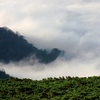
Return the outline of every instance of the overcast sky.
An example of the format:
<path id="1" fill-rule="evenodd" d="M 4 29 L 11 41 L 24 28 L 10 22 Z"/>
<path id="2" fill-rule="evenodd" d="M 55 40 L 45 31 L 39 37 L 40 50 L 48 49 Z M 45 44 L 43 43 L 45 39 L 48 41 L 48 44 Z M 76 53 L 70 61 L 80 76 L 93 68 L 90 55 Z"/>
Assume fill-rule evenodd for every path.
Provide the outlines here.
<path id="1" fill-rule="evenodd" d="M 17 31 L 27 39 L 28 41 L 33 43 L 36 47 L 43 48 L 53 48 L 55 47 L 66 51 L 66 58 L 72 58 L 69 60 L 74 60 L 78 59 L 78 62 L 80 59 L 80 63 L 84 61 L 85 62 L 83 65 L 85 64 L 86 66 L 86 62 L 92 62 L 92 66 L 95 65 L 96 67 L 100 65 L 99 63 L 100 53 L 100 20 L 99 22 L 100 16 L 100 10 L 99 12 L 100 6 L 100 0 L 0 0 L 0 26 L 6 26 L 15 31 Z M 96 60 L 98 61 L 93 61 Z"/>

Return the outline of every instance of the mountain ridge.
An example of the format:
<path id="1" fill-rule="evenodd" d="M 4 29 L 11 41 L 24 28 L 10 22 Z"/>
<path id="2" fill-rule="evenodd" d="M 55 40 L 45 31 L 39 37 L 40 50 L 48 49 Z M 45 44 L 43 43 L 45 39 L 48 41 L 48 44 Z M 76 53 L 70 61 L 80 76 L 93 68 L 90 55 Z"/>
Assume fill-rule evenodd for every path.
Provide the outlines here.
<path id="1" fill-rule="evenodd" d="M 37 47 L 33 46 L 34 45 L 30 43 L 24 38 L 25 37 L 19 34 L 21 33 L 15 32 L 14 32 L 10 29 L 6 27 L 0 27 L 0 62 L 9 63 L 11 61 L 12 61 L 16 62 L 21 60 L 27 57 L 30 57 L 31 55 L 35 55 L 36 59 L 40 60 L 39 61 L 39 62 L 44 63 L 49 63 L 55 60 L 56 60 L 59 55 L 63 54 L 63 51 L 59 50 L 60 49 L 54 48 L 50 51 L 52 52 L 48 52 L 47 50 L 38 49 Z"/>

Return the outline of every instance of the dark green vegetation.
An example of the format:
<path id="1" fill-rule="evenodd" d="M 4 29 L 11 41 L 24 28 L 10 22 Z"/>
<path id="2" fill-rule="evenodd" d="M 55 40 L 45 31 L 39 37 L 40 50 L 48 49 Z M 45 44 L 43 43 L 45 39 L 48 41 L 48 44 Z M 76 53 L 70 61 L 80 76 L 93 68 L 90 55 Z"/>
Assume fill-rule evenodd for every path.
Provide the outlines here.
<path id="1" fill-rule="evenodd" d="M 29 79 L 17 79 L 19 78 L 4 79 L 0 80 L 0 100 L 100 100 L 100 77 L 95 76 L 93 77 L 84 78 L 72 77 L 68 77 L 64 78 L 64 77 L 55 78 L 51 78 L 45 79 L 39 81 L 35 80 L 33 81 Z"/>
<path id="2" fill-rule="evenodd" d="M 52 49 L 51 52 L 49 52 L 46 50 L 39 49 L 34 46 L 25 39 L 24 38 L 21 34 L 20 36 L 18 32 L 16 32 L 16 33 L 9 29 L 5 27 L 1 27 L 0 30 L 0 62 L 10 63 L 8 62 L 13 61 L 18 61 L 22 60 L 22 59 L 30 56 L 35 55 L 35 56 L 40 62 L 44 63 L 48 63 L 53 61 L 60 55 L 62 51 L 61 51 L 56 48 Z M 34 60 L 34 57 L 33 58 Z"/>

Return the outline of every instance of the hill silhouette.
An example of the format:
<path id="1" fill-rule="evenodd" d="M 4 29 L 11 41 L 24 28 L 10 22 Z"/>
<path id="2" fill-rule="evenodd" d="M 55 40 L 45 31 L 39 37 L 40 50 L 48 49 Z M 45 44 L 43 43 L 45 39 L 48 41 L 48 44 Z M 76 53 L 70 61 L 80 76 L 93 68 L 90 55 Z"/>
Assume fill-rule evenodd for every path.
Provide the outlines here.
<path id="1" fill-rule="evenodd" d="M 7 79 L 11 77 L 7 74 L 6 73 L 3 69 L 0 69 L 0 79 Z"/>
<path id="2" fill-rule="evenodd" d="M 49 63 L 55 60 L 62 52 L 62 51 L 56 48 L 52 49 L 51 52 L 49 52 L 46 50 L 39 49 L 34 46 L 32 45 L 34 44 L 29 43 L 24 37 L 17 32 L 14 32 L 10 29 L 6 27 L 0 27 L 0 62 L 9 63 L 11 61 L 12 61 L 16 62 L 21 60 L 25 58 L 30 56 L 35 55 L 35 57 L 40 61 L 38 62 L 45 63 Z M 33 59 L 34 61 L 34 58 Z"/>

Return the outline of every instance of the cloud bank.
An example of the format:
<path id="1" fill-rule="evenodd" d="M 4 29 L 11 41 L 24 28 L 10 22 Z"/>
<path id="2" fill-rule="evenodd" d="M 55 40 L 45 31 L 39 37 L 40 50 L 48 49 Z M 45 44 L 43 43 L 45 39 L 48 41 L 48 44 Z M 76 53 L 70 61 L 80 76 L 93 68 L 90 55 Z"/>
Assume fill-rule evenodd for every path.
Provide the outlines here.
<path id="1" fill-rule="evenodd" d="M 5 65 L 7 64 L 0 64 L 0 66 L 3 66 L 1 67 L 0 68 L 1 68 L 5 69 L 6 73 L 10 74 L 12 76 L 20 78 L 29 78 L 35 80 L 40 80 L 44 78 L 53 77 L 71 76 L 74 77 L 72 76 L 84 77 L 95 76 L 99 76 L 100 74 L 100 62 L 99 64 L 100 59 L 97 59 L 93 61 L 87 61 L 78 59 L 66 61 L 65 59 L 61 58 L 57 59 L 56 61 L 49 64 L 45 64 L 35 63 L 34 65 L 30 65 L 24 62 L 23 64 L 23 62 L 17 63 L 12 63 Z"/>
<path id="2" fill-rule="evenodd" d="M 66 56 L 65 54 L 66 61 L 58 60 L 48 65 L 40 65 L 43 66 L 49 66 L 51 67 L 50 72 L 51 74 L 52 72 L 52 67 L 50 66 L 56 66 L 55 67 L 54 69 L 59 68 L 57 69 L 62 68 L 62 72 L 66 70 L 64 70 L 65 68 L 70 74 L 68 75 L 77 75 L 81 76 L 82 74 L 78 73 L 78 74 L 73 72 L 83 70 L 85 74 L 82 75 L 85 76 L 90 72 L 91 74 L 88 75 L 98 75 L 99 70 L 94 70 L 98 67 L 99 69 L 99 64 L 100 52 L 99 54 L 100 48 L 100 34 L 99 30 L 100 22 L 99 20 L 100 16 L 100 10 L 99 12 L 100 6 L 100 0 L 37 0 L 20 0 L 22 1 L 16 0 L 18 1 L 10 0 L 0 0 L 0 26 L 6 26 L 10 28 L 15 31 L 19 31 L 28 41 L 32 43 L 36 46 L 40 48 L 55 48 L 55 47 L 60 49 L 66 51 Z M 19 70 L 13 69 L 19 72 L 20 68 L 18 66 Z M 74 69 L 74 65 L 75 66 L 79 66 Z M 49 73 L 45 68 L 44 72 L 47 71 Z M 55 71 L 54 70 L 54 75 L 56 75 Z M 41 76 L 40 72 L 37 73 Z M 60 66 L 64 66 L 65 67 L 60 67 Z M 60 69 L 58 72 L 60 73 Z M 32 71 L 35 73 L 37 72 Z M 38 64 L 35 65 L 38 66 Z M 68 67 L 69 70 L 67 70 Z M 44 74 L 45 77 L 45 73 Z"/>

